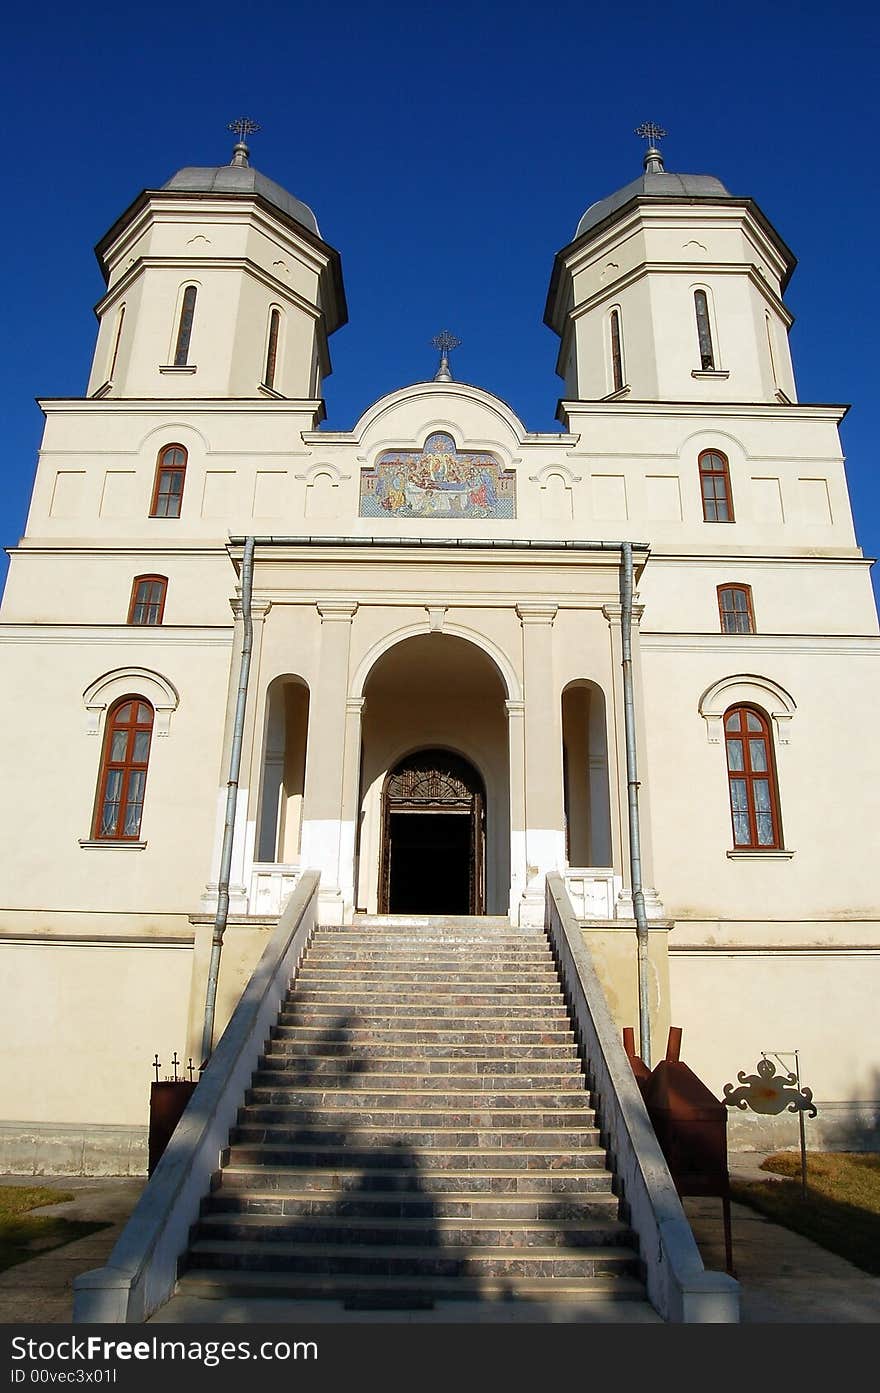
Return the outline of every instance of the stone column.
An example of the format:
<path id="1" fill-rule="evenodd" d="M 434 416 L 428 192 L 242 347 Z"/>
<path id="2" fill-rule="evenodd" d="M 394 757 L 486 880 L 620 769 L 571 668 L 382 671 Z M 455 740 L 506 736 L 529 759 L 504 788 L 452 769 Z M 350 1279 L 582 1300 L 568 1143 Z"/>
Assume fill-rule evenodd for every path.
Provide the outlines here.
<path id="1" fill-rule="evenodd" d="M 339 886 L 342 897 L 345 922 L 349 921 L 356 904 L 357 882 L 355 861 L 359 815 L 361 752 L 363 698 L 350 698 L 346 700 L 342 785 L 342 816 L 340 841 Z"/>
<path id="2" fill-rule="evenodd" d="M 565 852 L 561 704 L 553 673 L 553 622 L 558 609 L 556 605 L 530 602 L 517 605 L 523 637 L 526 845 L 526 887 L 520 918 L 524 923 L 543 923 L 546 872 L 563 868 Z"/>
<path id="3" fill-rule="evenodd" d="M 358 605 L 355 601 L 329 600 L 316 603 L 321 619 L 321 642 L 317 681 L 311 693 L 302 832 L 302 865 L 320 870 L 319 917 L 323 923 L 342 922 L 344 910 L 340 879 L 343 808 L 343 787 L 349 657 L 352 621 Z"/>
<path id="4" fill-rule="evenodd" d="M 523 700 L 505 700 L 508 723 L 510 847 L 510 887 L 509 910 L 511 921 L 515 923 L 519 921 L 520 907 L 526 886 L 526 816 L 525 793 L 525 735 L 524 726 L 525 704 Z"/>

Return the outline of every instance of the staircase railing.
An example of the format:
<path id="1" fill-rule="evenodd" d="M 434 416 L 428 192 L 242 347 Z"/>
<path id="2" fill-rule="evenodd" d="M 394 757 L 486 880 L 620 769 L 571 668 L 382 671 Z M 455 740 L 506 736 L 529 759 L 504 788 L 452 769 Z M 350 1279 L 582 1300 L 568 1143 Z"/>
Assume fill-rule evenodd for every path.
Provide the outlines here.
<path id="1" fill-rule="evenodd" d="M 179 1260 L 188 1247 L 189 1235 L 211 1181 L 267 1037 L 315 929 L 320 872 L 304 871 L 217 1045 L 166 1150 L 113 1249 L 106 1266 L 81 1274 L 74 1282 L 74 1321 L 93 1323 L 143 1322 L 172 1296 L 177 1278 Z"/>
<path id="2" fill-rule="evenodd" d="M 738 1322 L 740 1284 L 724 1273 L 706 1271 L 645 1107 L 561 875 L 547 875 L 545 923 L 563 981 L 577 1036 L 586 1056 L 597 1100 L 600 1130 L 604 1133 L 629 1213 L 629 1223 L 637 1237 L 645 1272 L 648 1296 L 658 1313 L 669 1322 L 704 1323 Z"/>

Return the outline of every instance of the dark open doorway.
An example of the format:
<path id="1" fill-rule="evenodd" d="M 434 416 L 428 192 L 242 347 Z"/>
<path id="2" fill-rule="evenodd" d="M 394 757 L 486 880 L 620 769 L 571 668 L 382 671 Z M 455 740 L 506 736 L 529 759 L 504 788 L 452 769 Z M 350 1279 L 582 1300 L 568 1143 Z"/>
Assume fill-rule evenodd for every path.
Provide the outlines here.
<path id="1" fill-rule="evenodd" d="M 484 912 L 484 795 L 482 781 L 476 769 L 465 759 L 446 750 L 430 749 L 408 756 L 388 776 L 383 794 L 383 834 L 379 906 L 382 913 L 459 914 L 480 914 Z"/>

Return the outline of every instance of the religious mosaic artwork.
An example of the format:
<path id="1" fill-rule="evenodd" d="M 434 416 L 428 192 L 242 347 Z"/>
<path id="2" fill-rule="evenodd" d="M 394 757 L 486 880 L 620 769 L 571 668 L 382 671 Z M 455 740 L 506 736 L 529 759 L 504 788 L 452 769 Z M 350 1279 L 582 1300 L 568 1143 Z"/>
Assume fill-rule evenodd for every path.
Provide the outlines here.
<path id="1" fill-rule="evenodd" d="M 503 469 L 497 460 L 487 452 L 458 451 L 452 437 L 442 432 L 429 436 L 422 451 L 387 451 L 380 455 L 374 467 L 361 471 L 359 516 L 368 518 L 477 519 L 512 519 L 516 517 L 515 471 Z"/>

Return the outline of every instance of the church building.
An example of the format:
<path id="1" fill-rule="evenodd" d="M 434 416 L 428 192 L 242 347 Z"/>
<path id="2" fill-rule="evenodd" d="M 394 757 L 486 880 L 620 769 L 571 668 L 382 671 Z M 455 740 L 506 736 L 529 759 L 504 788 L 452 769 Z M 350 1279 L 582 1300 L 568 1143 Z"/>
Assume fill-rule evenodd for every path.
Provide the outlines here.
<path id="1" fill-rule="evenodd" d="M 318 870 L 320 923 L 350 925 L 359 917 L 492 916 L 519 926 L 543 924 L 546 876 L 561 874 L 617 1025 L 649 1028 L 656 1063 L 670 1024 L 684 1027 L 683 1057 L 716 1094 L 765 1052 L 812 1088 L 819 1116 L 807 1123 L 810 1145 L 858 1147 L 878 1138 L 880 1067 L 874 1022 L 880 983 L 880 913 L 875 875 L 880 757 L 872 726 L 880 697 L 880 639 L 867 559 L 857 546 L 838 431 L 845 406 L 798 401 L 784 296 L 796 259 L 763 210 L 713 176 L 669 173 L 653 139 L 640 176 L 587 208 L 552 264 L 544 319 L 558 341 L 559 430 L 532 431 L 504 399 L 455 378 L 455 338 L 442 333 L 427 377 L 365 406 L 359 420 L 326 424 L 322 397 L 334 333 L 348 318 L 340 258 L 306 204 L 252 166 L 242 131 L 229 165 L 184 168 L 131 203 L 96 246 L 105 283 L 91 374 L 83 397 L 41 400 L 46 426 L 24 535 L 12 549 L 0 623 L 4 656 L 1 947 L 5 1068 L 0 1086 L 0 1169 L 26 1172 L 143 1173 L 152 1058 L 201 1061 L 206 986 L 219 905 L 224 923 L 215 1031 L 219 1035 L 301 875 Z M 797 1119 L 731 1116 L 732 1145 L 796 1145 Z"/>

